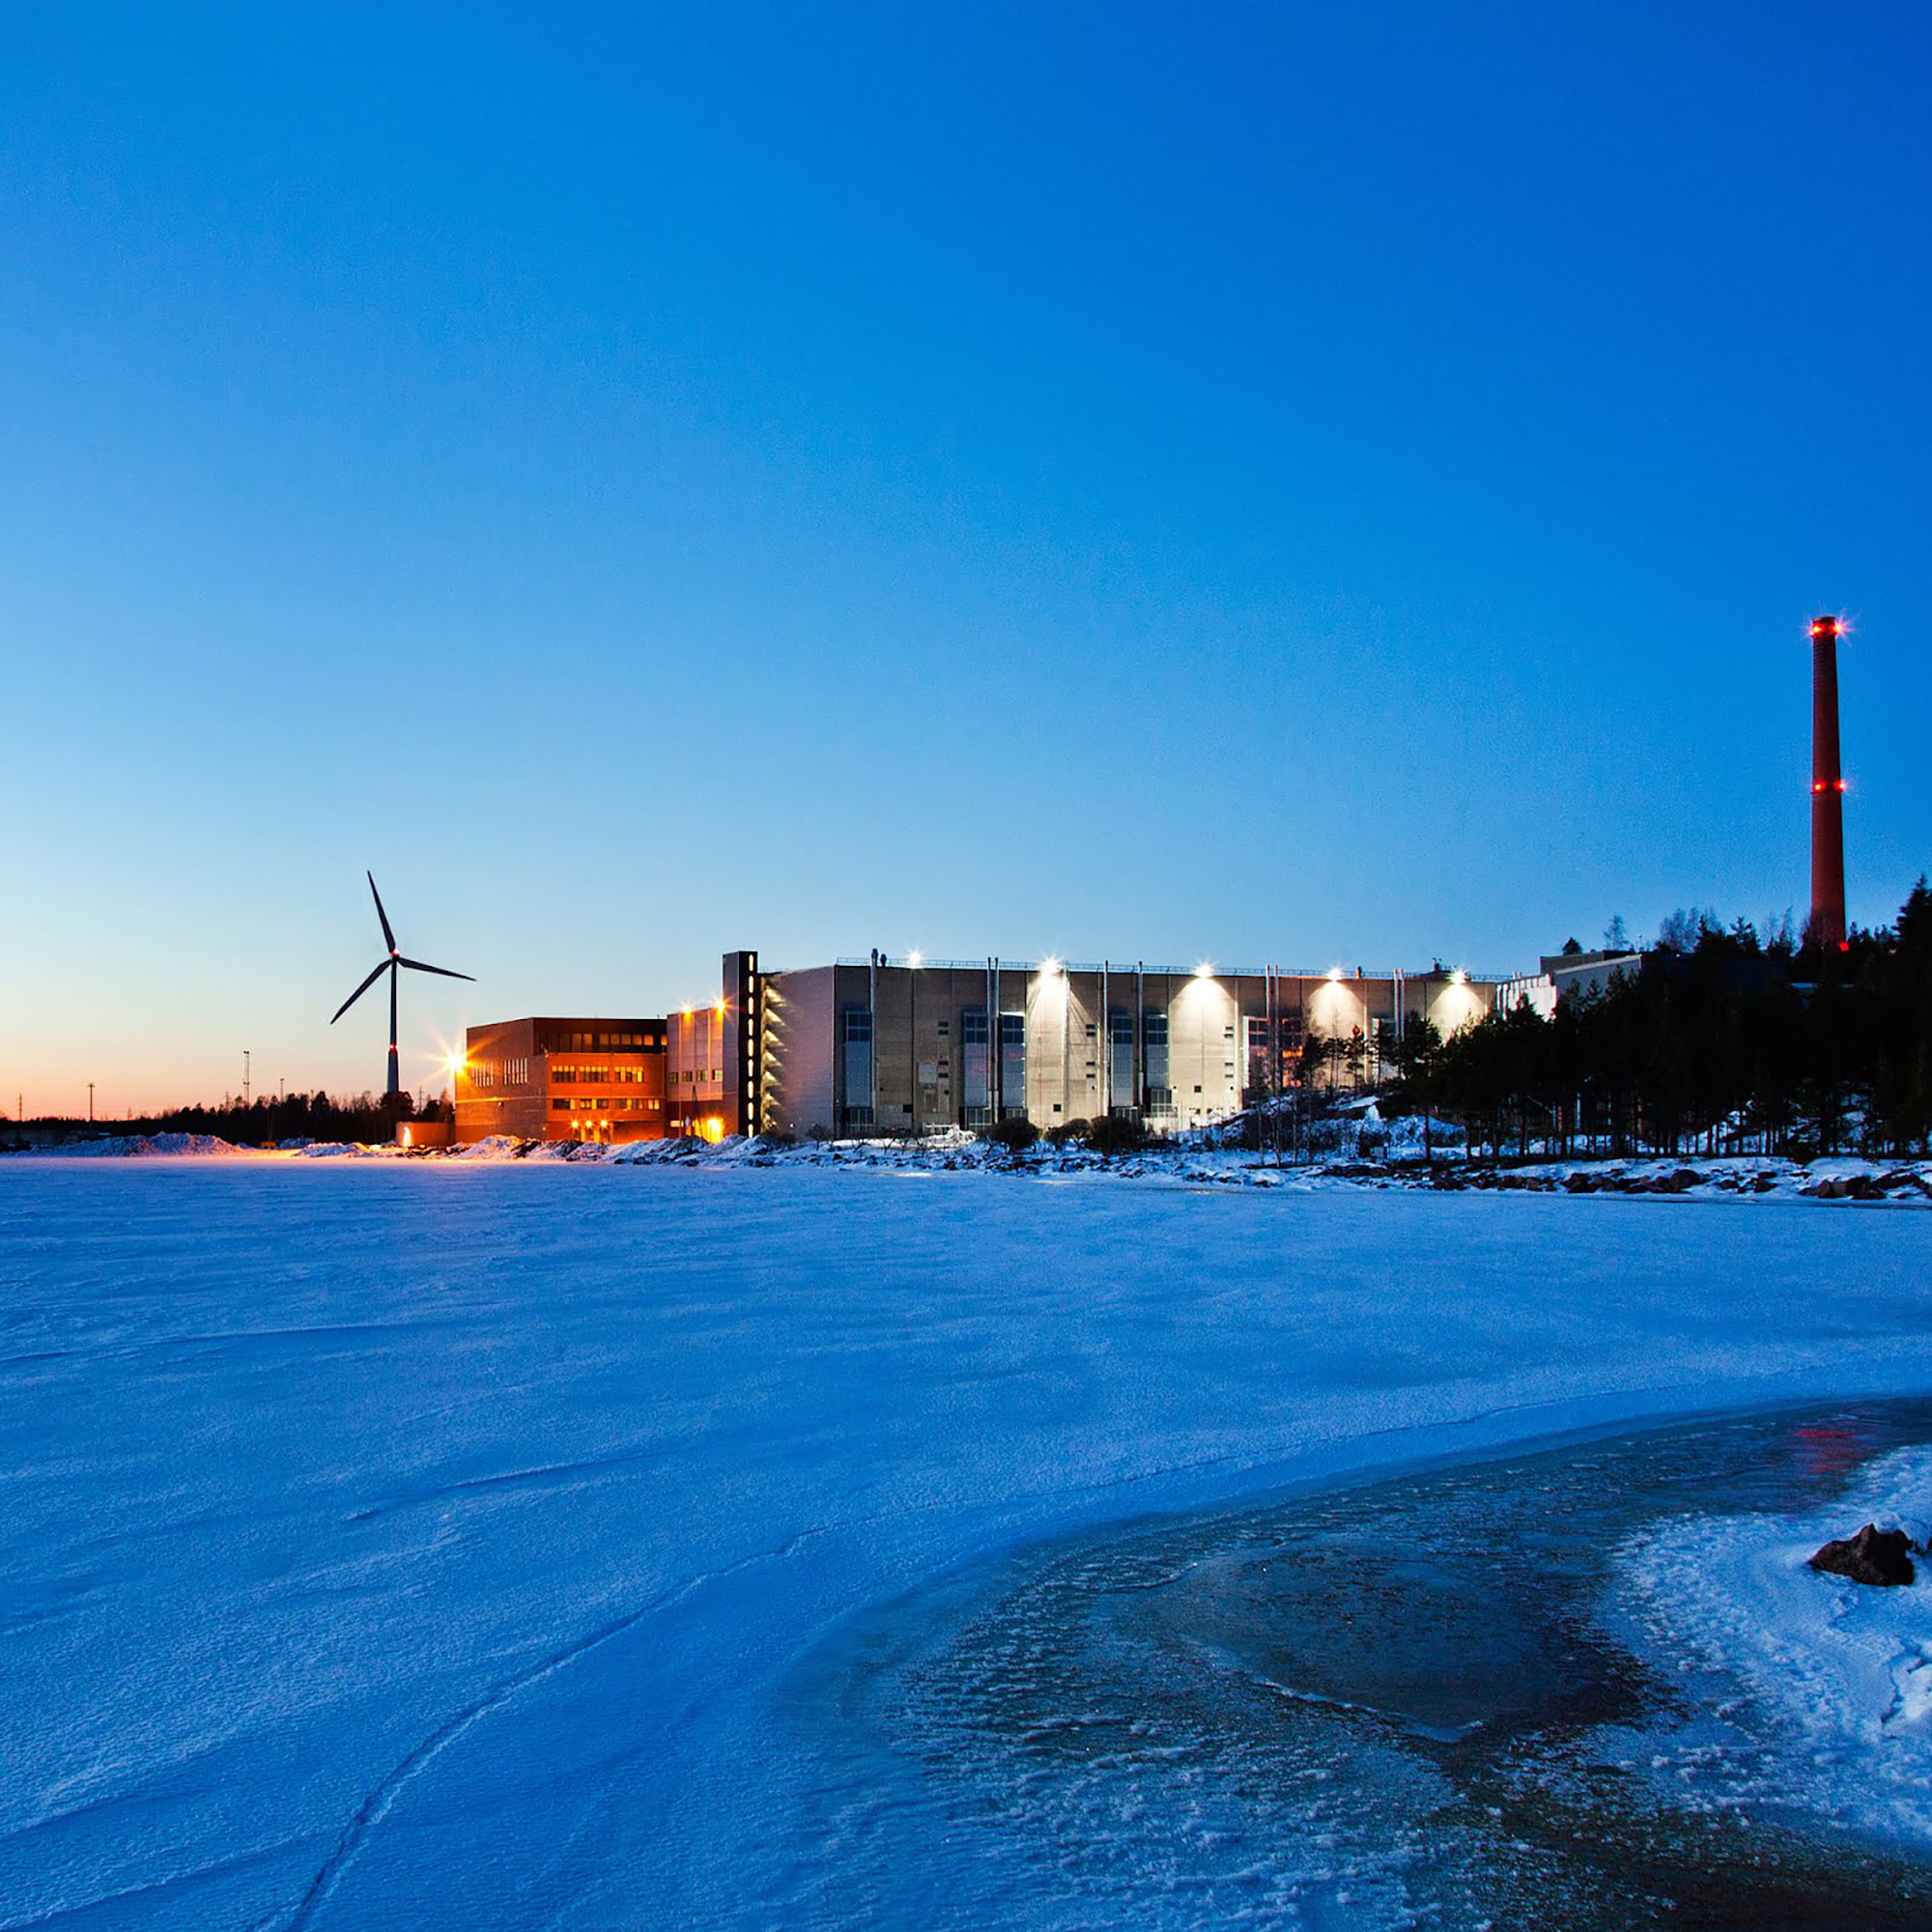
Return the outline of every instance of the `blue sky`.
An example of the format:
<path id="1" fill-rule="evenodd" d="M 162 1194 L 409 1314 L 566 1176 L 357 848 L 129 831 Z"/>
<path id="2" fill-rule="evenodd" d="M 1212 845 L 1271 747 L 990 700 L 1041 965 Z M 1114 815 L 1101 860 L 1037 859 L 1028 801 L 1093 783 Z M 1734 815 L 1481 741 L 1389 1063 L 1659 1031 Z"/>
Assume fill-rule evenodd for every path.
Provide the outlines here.
<path id="1" fill-rule="evenodd" d="M 532 1010 L 644 1013 L 716 987 L 718 953 L 750 943 L 778 964 L 866 951 L 1513 968 L 1622 911 L 1639 932 L 1687 900 L 1760 917 L 1805 895 L 1809 613 L 1842 609 L 1852 916 L 1886 919 L 1928 860 L 1928 450 L 1932 15 L 1754 5 L 1732 8 L 741 10 L 302 14 L 37 9 L 0 18 L 0 619 L 11 821 L 0 846 L 0 1085 L 7 1107 L 141 1106 L 262 1081 L 356 1090 L 382 1077 L 380 1007 L 324 1023 L 381 950 L 361 870 L 374 867 L 406 950 L 479 978 L 406 988 L 405 1073 L 470 1020 Z"/>

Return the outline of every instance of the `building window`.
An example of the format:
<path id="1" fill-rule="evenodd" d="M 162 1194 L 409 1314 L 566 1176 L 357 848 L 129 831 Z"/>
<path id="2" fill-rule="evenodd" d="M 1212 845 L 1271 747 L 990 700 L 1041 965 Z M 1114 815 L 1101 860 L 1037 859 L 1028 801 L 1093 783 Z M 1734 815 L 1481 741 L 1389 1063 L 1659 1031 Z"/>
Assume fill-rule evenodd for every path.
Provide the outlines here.
<path id="1" fill-rule="evenodd" d="M 552 1101 L 553 1112 L 569 1113 L 572 1104 L 568 1098 L 556 1098 Z"/>
<path id="2" fill-rule="evenodd" d="M 1263 1016 L 1243 1016 L 1242 1023 L 1245 1035 L 1245 1085 L 1249 1099 L 1264 1096 L 1273 1091 L 1269 1047 L 1269 1022 Z"/>
<path id="3" fill-rule="evenodd" d="M 1169 1020 L 1166 1010 L 1149 1009 L 1143 1014 L 1144 1071 L 1148 1106 L 1151 1109 L 1172 1105 L 1169 1065 Z"/>
<path id="4" fill-rule="evenodd" d="M 1134 1035 L 1132 1013 L 1123 1009 L 1110 1009 L 1107 1020 L 1108 1089 L 1111 1108 L 1115 1111 L 1131 1107 L 1135 1096 L 1134 1066 Z"/>
<path id="5" fill-rule="evenodd" d="M 1024 1013 L 1004 1012 L 999 1015 L 1000 1100 L 1004 1117 L 1009 1118 L 1024 1115 L 1026 1099 L 1026 1030 Z"/>
<path id="6" fill-rule="evenodd" d="M 847 1009 L 841 1016 L 842 1083 L 848 1124 L 871 1124 L 873 1053 L 873 1015 L 867 1009 Z M 855 1117 L 862 1108 L 866 1119 L 860 1122 Z"/>
<path id="7" fill-rule="evenodd" d="M 963 1010 L 960 1016 L 960 1051 L 962 1081 L 962 1122 L 970 1127 L 991 1123 L 991 1065 L 987 1013 L 982 1008 Z"/>

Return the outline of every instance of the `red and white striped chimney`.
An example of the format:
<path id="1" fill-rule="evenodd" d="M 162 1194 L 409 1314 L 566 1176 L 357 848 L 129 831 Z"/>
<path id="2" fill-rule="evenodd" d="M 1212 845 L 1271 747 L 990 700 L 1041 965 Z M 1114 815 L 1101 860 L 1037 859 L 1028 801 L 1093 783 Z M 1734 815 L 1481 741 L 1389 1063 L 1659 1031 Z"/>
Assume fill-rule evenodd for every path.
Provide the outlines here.
<path id="1" fill-rule="evenodd" d="M 1810 625 L 1813 671 L 1813 767 L 1811 792 L 1811 907 L 1807 932 L 1822 947 L 1842 947 L 1846 937 L 1846 919 L 1842 805 L 1844 786 L 1840 764 L 1836 648 L 1845 628 L 1840 618 L 1819 615 Z"/>

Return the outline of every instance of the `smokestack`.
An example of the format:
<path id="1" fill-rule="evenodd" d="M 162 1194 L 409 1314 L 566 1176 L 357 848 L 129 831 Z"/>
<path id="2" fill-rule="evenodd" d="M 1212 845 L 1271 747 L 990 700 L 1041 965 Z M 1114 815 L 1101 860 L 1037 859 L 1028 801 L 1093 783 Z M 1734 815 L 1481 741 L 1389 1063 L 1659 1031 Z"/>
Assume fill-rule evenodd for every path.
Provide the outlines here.
<path id="1" fill-rule="evenodd" d="M 1820 615 L 1810 625 L 1813 666 L 1813 767 L 1811 792 L 1811 907 L 1807 932 L 1822 948 L 1842 946 L 1846 933 L 1842 805 L 1844 785 L 1840 767 L 1836 647 L 1845 628 L 1839 618 Z"/>

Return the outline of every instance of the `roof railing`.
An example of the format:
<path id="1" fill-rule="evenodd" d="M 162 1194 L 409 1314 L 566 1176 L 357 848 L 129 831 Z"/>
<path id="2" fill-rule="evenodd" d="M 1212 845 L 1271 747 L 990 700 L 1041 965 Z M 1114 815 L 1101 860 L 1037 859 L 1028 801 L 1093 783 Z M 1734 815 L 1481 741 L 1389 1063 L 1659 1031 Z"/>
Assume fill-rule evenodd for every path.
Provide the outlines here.
<path id="1" fill-rule="evenodd" d="M 1283 980 L 1389 980 L 1399 977 L 1408 980 L 1452 979 L 1459 971 L 1469 983 L 1499 984 L 1537 975 L 1518 972 L 1492 972 L 1447 967 L 1354 969 L 1212 965 L 1205 974 L 1198 965 L 1180 966 L 1126 960 L 1055 960 L 1051 961 L 1056 972 L 1129 974 L 1138 971 L 1150 977 L 1224 979 L 1262 978 L 1270 973 Z M 881 954 L 875 964 L 885 968 L 984 973 L 988 958 L 949 959 Z M 1046 964 L 1045 960 L 1001 957 L 995 961 L 1002 972 L 1038 974 Z M 832 963 L 839 967 L 868 969 L 875 963 L 869 956 L 840 956 Z M 772 975 L 810 968 L 762 969 Z"/>

